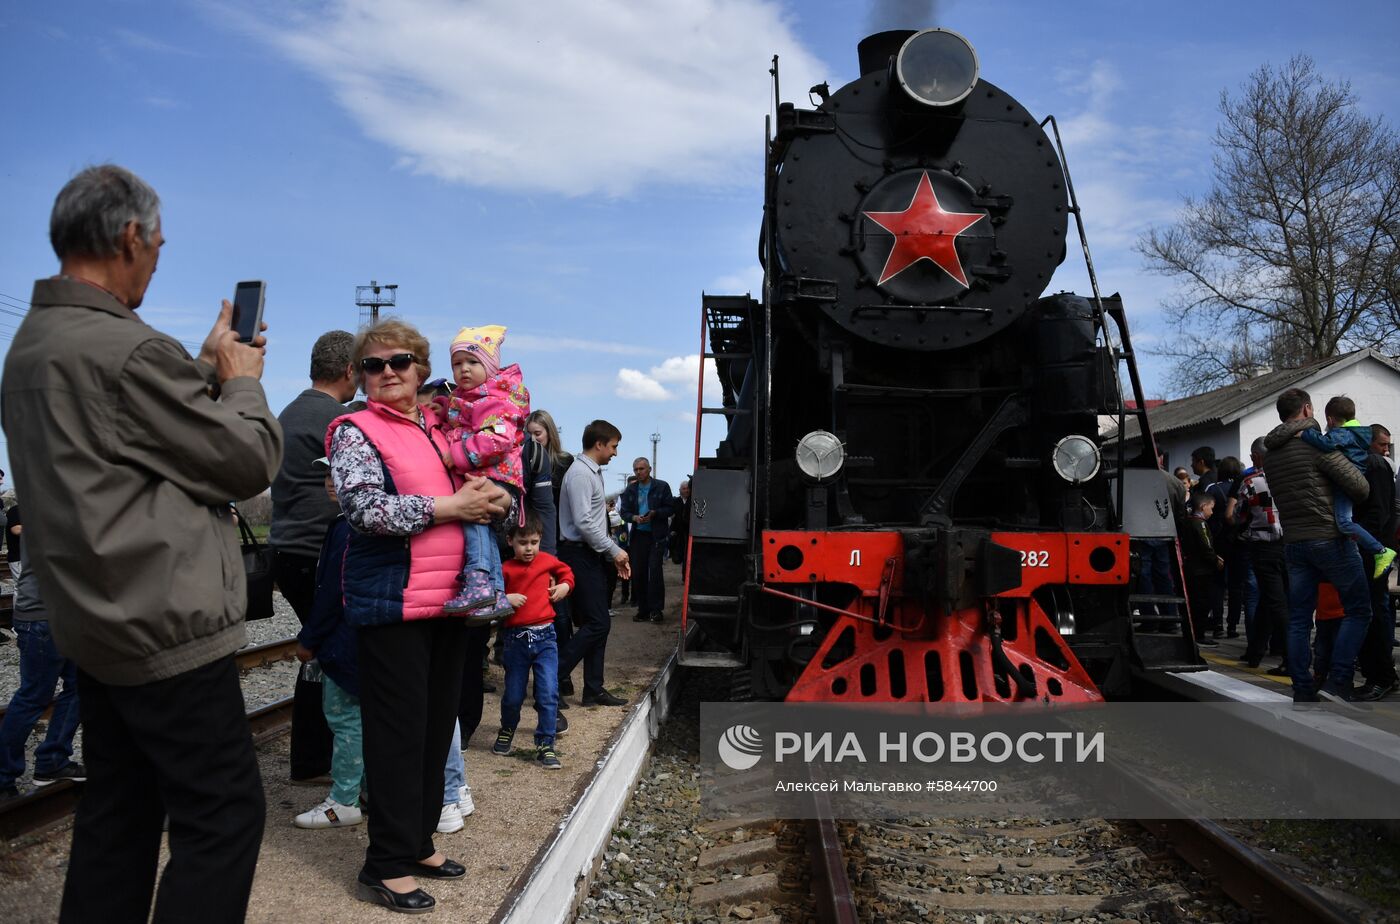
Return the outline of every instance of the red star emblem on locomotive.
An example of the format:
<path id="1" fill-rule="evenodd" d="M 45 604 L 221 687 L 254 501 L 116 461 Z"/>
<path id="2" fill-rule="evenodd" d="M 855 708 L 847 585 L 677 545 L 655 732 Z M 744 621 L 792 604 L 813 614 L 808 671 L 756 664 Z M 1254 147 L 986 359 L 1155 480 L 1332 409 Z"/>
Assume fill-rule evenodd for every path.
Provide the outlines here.
<path id="1" fill-rule="evenodd" d="M 987 216 L 983 213 L 947 212 L 939 202 L 928 175 L 925 170 L 907 209 L 900 212 L 864 212 L 867 217 L 894 236 L 894 241 L 878 282 L 883 284 L 919 260 L 930 260 L 965 288 L 969 285 L 955 246 L 956 237 Z"/>

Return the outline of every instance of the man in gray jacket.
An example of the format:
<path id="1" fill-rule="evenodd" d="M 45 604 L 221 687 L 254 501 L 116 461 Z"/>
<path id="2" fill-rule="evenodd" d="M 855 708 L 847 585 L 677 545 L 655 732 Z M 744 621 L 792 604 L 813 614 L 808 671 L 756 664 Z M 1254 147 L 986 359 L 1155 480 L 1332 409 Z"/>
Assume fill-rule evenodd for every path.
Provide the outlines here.
<path id="1" fill-rule="evenodd" d="M 1284 391 L 1275 404 L 1282 423 L 1265 437 L 1268 459 L 1268 479 L 1279 514 L 1288 572 L 1289 623 L 1286 654 L 1295 702 L 1317 701 L 1318 696 L 1337 703 L 1351 700 L 1353 667 L 1371 617 L 1367 577 L 1356 545 L 1337 530 L 1333 505 L 1334 491 L 1340 488 L 1359 503 L 1369 495 L 1369 485 L 1357 468 L 1339 452 L 1320 453 L 1298 437 L 1304 429 L 1318 428 L 1308 392 L 1295 388 Z M 1310 637 L 1320 581 L 1330 582 L 1337 591 L 1345 613 L 1333 646 L 1330 665 L 1317 664 L 1317 674 L 1326 678 L 1319 690 L 1314 690 Z"/>
<path id="2" fill-rule="evenodd" d="M 168 814 L 170 855 L 156 901 L 155 920 L 241 921 L 245 914 L 263 826 L 264 798 L 232 654 L 245 644 L 246 579 L 228 501 L 257 495 L 269 485 L 280 461 L 283 437 L 260 386 L 265 340 L 243 345 L 230 327 L 232 307 L 227 300 L 195 360 L 178 341 L 148 326 L 136 316 L 163 244 L 158 197 L 149 186 L 124 168 L 106 164 L 79 172 L 58 194 L 51 217 L 50 239 L 60 262 L 60 275 L 36 282 L 30 310 L 15 336 L 5 363 L 0 406 L 18 491 L 26 498 L 25 541 L 59 652 L 76 663 L 88 783 L 76 816 L 60 921 L 145 921 L 149 915 L 164 815 Z"/>

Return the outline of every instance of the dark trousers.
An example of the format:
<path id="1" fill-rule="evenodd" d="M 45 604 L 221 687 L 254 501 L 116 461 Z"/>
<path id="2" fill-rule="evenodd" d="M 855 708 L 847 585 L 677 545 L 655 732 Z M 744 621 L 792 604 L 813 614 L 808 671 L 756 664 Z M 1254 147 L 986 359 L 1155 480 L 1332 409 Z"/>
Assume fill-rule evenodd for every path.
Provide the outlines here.
<path id="1" fill-rule="evenodd" d="M 633 528 L 629 541 L 629 554 L 633 570 L 633 587 L 638 613 L 644 615 L 663 612 L 665 602 L 664 597 L 665 591 L 661 569 L 662 553 L 665 548 L 664 541 L 658 541 L 652 532 Z"/>
<path id="2" fill-rule="evenodd" d="M 1191 626 L 1195 639 L 1204 638 L 1207 628 L 1212 597 L 1216 582 L 1214 573 L 1193 574 L 1188 572 L 1185 579 Z"/>
<path id="3" fill-rule="evenodd" d="M 364 773 L 372 789 L 372 805 L 368 818 L 369 845 L 363 870 L 370 878 L 383 879 L 414 875 L 416 863 L 434 854 L 433 838 L 443 803 L 445 767 L 461 696 L 467 643 L 466 628 L 458 619 L 436 618 L 358 629 Z"/>
<path id="4" fill-rule="evenodd" d="M 1174 541 L 1167 539 L 1151 539 L 1141 541 L 1138 593 L 1152 595 L 1172 596 L 1176 594 L 1176 589 L 1172 574 L 1172 565 L 1176 550 Z M 1176 616 L 1176 604 L 1155 604 L 1152 611 L 1161 616 Z"/>
<path id="5" fill-rule="evenodd" d="M 1288 599 L 1287 568 L 1284 557 L 1284 546 L 1281 541 L 1259 542 L 1245 542 L 1246 553 L 1258 587 L 1258 601 L 1253 622 L 1247 625 L 1248 632 L 1246 658 L 1251 661 L 1260 661 L 1268 653 L 1283 655 L 1286 650 L 1288 615 Z"/>
<path id="6" fill-rule="evenodd" d="M 153 921 L 243 922 L 264 827 L 265 800 L 234 659 L 228 656 L 171 678 L 135 686 L 106 685 L 79 670 L 78 683 L 88 784 L 77 809 L 60 917 L 61 922 L 146 922 L 150 911 L 164 818 L 168 813 L 170 857 L 157 892 Z"/>
<path id="7" fill-rule="evenodd" d="M 596 552 L 591 549 L 574 545 L 562 545 L 559 558 L 573 570 L 578 585 L 570 596 L 571 605 L 580 625 L 559 656 L 559 674 L 561 681 L 568 677 L 581 661 L 584 668 L 583 696 L 597 696 L 604 692 L 604 672 L 605 650 L 611 622 L 606 596 L 606 572 L 610 565 Z"/>
<path id="8" fill-rule="evenodd" d="M 1228 632 L 1236 632 L 1245 609 L 1245 598 L 1249 562 L 1243 549 L 1236 543 L 1227 544 L 1225 553 L 1226 569 L 1225 573 L 1228 598 L 1226 625 Z"/>
<path id="9" fill-rule="evenodd" d="M 458 710 L 462 749 L 466 748 L 472 736 L 479 726 L 482 718 L 484 706 L 483 675 L 482 665 L 484 656 L 490 643 L 491 626 L 466 628 L 464 666 Z"/>
<path id="10" fill-rule="evenodd" d="M 294 780 L 312 779 L 329 773 L 332 747 L 332 735 L 325 719 L 322 707 L 322 684 L 317 681 L 306 681 L 299 674 L 295 683 L 290 746 L 290 777 Z M 303 625 L 310 614 L 314 598 L 317 558 L 277 551 L 274 557 L 274 581 Z"/>
<path id="11" fill-rule="evenodd" d="M 1387 686 L 1398 682 L 1393 658 L 1394 640 L 1394 616 L 1389 606 L 1388 575 L 1369 581 L 1372 617 L 1358 657 L 1358 665 L 1367 683 Z"/>

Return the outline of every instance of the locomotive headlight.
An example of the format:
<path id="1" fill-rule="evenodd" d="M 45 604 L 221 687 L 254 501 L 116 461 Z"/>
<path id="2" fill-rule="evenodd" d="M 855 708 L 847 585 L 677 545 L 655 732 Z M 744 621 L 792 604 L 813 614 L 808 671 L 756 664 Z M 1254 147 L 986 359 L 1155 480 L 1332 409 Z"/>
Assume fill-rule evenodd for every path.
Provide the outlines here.
<path id="1" fill-rule="evenodd" d="M 948 107 L 959 103 L 969 95 L 978 79 L 979 65 L 975 50 L 963 36 L 950 30 L 935 28 L 917 32 L 905 41 L 896 58 L 895 71 L 899 84 L 912 99 L 930 107 Z"/>
<path id="2" fill-rule="evenodd" d="M 815 430 L 802 437 L 798 444 L 796 452 L 796 461 L 801 472 L 807 477 L 818 482 L 826 481 L 836 476 L 843 467 L 845 459 L 845 451 L 839 439 L 832 433 L 822 430 Z"/>
<path id="3" fill-rule="evenodd" d="M 1100 451 L 1092 440 L 1082 435 L 1072 434 L 1061 439 L 1056 445 L 1052 454 L 1052 465 L 1058 475 L 1072 484 L 1081 484 L 1092 478 L 1098 472 L 1100 465 Z"/>

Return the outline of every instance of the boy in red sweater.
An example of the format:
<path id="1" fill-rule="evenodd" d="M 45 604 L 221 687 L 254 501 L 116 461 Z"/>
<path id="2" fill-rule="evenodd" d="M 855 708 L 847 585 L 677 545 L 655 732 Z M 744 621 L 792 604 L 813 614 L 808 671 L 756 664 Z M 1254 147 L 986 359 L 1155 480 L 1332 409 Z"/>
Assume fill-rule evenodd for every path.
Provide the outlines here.
<path id="1" fill-rule="evenodd" d="M 546 769 L 561 769 L 561 764 L 554 750 L 558 713 L 558 649 L 554 625 L 555 614 L 552 604 L 569 595 L 575 580 L 572 570 L 552 555 L 539 549 L 543 526 L 533 512 L 528 512 L 523 525 L 512 524 L 508 534 L 514 558 L 502 565 L 507 599 L 515 611 L 501 626 L 505 683 L 501 703 L 501 727 L 492 751 L 499 755 L 509 755 L 530 674 L 533 668 L 538 719 L 534 738 L 537 763 Z"/>

